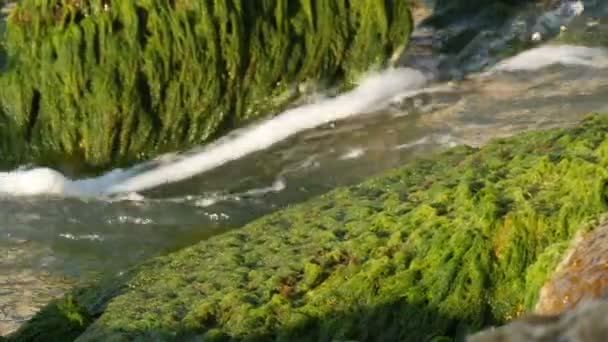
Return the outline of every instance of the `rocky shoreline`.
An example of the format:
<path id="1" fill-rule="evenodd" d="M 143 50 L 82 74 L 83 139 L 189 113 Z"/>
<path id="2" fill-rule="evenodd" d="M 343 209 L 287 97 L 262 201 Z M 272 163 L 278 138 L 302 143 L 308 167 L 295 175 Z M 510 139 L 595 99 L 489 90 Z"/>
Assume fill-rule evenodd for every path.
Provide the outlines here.
<path id="1" fill-rule="evenodd" d="M 78 289 L 44 309 L 8 340 L 34 340 L 44 335 L 66 340 L 78 337 L 77 341 L 150 339 L 159 340 L 241 340 L 312 341 L 338 339 L 367 340 L 372 336 L 385 340 L 427 340 L 440 337 L 458 340 L 486 326 L 510 321 L 533 309 L 541 291 L 576 235 L 596 227 L 606 209 L 606 163 L 608 115 L 595 115 L 574 128 L 529 133 L 493 142 L 479 150 L 459 147 L 430 159 L 422 160 L 356 186 L 339 189 L 311 201 L 265 217 L 243 227 L 166 256 L 155 259 L 93 288 Z"/>
<path id="2" fill-rule="evenodd" d="M 238 230 L 222 234 L 172 254 L 150 260 L 116 277 L 108 278 L 92 286 L 75 288 L 59 299 L 51 301 L 7 339 L 11 341 L 63 340 L 92 341 L 104 340 L 305 341 L 397 340 L 412 341 L 460 341 L 486 327 L 514 323 L 471 336 L 470 341 L 533 341 L 568 337 L 576 341 L 599 341 L 608 324 L 603 319 L 608 309 L 601 299 L 605 294 L 606 214 L 608 210 L 608 116 L 596 114 L 574 128 L 534 132 L 495 141 L 481 148 L 458 147 L 440 155 L 418 161 L 355 186 L 346 187 L 255 221 Z M 399 62 L 437 71 L 435 79 L 463 77 L 457 72 L 478 70 L 505 50 L 488 50 L 490 45 L 449 24 L 440 27 L 445 12 L 426 23 L 433 28 L 431 36 L 414 34 L 410 58 Z M 24 296 L 31 295 L 27 287 L 56 286 L 49 293 L 58 297 L 70 284 L 43 278 L 25 270 L 17 282 L 0 277 L 0 290 L 22 288 Z M 14 330 L 17 321 L 29 318 L 41 304 L 0 302 L 0 333 Z M 62 154 L 81 145 L 68 132 L 64 141 L 43 143 Z M 110 162 L 117 146 L 89 152 L 92 163 Z M 512 8 L 497 2 L 474 18 L 480 22 Z M 537 21 L 532 23 L 503 41 L 527 40 Z M 470 58 L 470 51 L 494 53 L 481 64 Z M 392 37 L 389 56 L 409 32 Z M 35 136 L 39 121 L 29 117 L 26 131 Z M 451 43 L 465 38 L 468 47 L 450 50 Z M 499 34 L 508 18 L 493 25 L 493 34 Z M 78 26 L 79 8 L 66 25 Z M 437 49 L 454 58 L 435 60 Z M 25 104 L 34 102 L 36 91 L 29 91 Z M 437 34 L 447 38 L 439 43 L 433 39 Z M 421 7 L 415 16 L 430 13 Z M 141 13 L 128 7 L 124 13 Z M 18 86 L 30 89 L 25 81 Z M 16 142 L 24 136 L 11 136 Z M 558 39 L 571 39 L 565 34 Z"/>

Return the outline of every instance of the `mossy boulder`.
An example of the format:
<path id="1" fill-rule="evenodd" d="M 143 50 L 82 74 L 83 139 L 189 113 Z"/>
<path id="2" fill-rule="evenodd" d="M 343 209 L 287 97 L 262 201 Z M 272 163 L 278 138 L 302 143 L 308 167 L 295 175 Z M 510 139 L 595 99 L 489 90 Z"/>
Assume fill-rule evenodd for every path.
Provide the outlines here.
<path id="1" fill-rule="evenodd" d="M 2 154 L 21 162 L 27 159 L 75 157 L 92 165 L 101 166 L 148 157 L 152 154 L 203 143 L 251 120 L 276 113 L 285 107 L 305 89 L 302 85 L 322 85 L 347 87 L 369 68 L 380 67 L 406 47 L 412 24 L 407 0 L 353 0 L 301 1 L 283 0 L 175 1 L 153 0 L 121 1 L 99 0 L 24 0 L 13 10 L 8 22 L 7 37 L 8 69 L 0 76 L 1 100 L 6 112 L 3 119 L 0 134 L 4 140 Z"/>
<path id="2" fill-rule="evenodd" d="M 73 292 L 70 298 L 97 319 L 81 333 L 77 341 L 110 340 L 297 341 L 417 341 L 461 339 L 467 334 L 488 325 L 510 321 L 535 305 L 539 290 L 553 271 L 573 237 L 608 211 L 608 116 L 593 116 L 574 128 L 529 133 L 491 143 L 480 150 L 459 146 L 431 159 L 423 159 L 363 183 L 344 188 L 262 218 L 238 229 L 169 255 L 153 259 L 105 285 Z M 13 337 L 17 342 L 42 323 L 32 320 Z"/>

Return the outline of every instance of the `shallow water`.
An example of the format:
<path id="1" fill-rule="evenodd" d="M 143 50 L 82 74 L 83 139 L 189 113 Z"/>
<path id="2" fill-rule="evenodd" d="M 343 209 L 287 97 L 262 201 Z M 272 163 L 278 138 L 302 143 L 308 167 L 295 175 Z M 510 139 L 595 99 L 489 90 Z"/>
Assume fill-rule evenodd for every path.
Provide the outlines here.
<path id="1" fill-rule="evenodd" d="M 429 85 L 417 94 L 394 100 L 380 110 L 326 123 L 319 127 L 300 132 L 270 147 L 226 163 L 192 178 L 116 199 L 41 196 L 33 197 L 0 196 L 0 333 L 6 333 L 32 314 L 35 309 L 76 282 L 104 274 L 116 273 L 146 258 L 186 246 L 224 231 L 237 228 L 257 217 L 328 191 L 338 186 L 356 183 L 370 176 L 401 165 L 414 158 L 435 153 L 457 144 L 482 145 L 490 139 L 509 136 L 521 131 L 570 126 L 591 112 L 608 112 L 608 67 L 597 65 L 575 66 L 554 65 L 539 70 L 473 75 L 463 81 Z M 248 144 L 260 142 L 253 139 Z"/>

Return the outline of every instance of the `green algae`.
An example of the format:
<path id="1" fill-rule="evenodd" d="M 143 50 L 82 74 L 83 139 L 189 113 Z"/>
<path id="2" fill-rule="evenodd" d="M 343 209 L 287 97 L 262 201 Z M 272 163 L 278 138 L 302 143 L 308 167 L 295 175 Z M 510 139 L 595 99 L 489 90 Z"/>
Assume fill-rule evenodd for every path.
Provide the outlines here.
<path id="1" fill-rule="evenodd" d="M 88 314 L 96 320 L 79 336 L 78 341 L 109 340 L 296 341 L 428 341 L 461 340 L 467 334 L 488 325 L 505 322 L 532 308 L 540 288 L 552 272 L 572 238 L 582 229 L 591 229 L 595 220 L 607 211 L 608 157 L 608 116 L 594 115 L 574 128 L 529 133 L 496 141 L 479 150 L 460 146 L 433 158 L 421 160 L 358 185 L 339 189 L 318 198 L 259 219 L 238 230 L 217 236 L 175 253 L 154 259 L 134 269 L 127 278 L 110 282 L 112 290 L 102 286 L 74 293 L 73 297 L 84 307 L 101 293 L 97 311 Z M 33 320 L 12 338 L 18 341 L 37 325 Z"/>
<path id="2" fill-rule="evenodd" d="M 170 1 L 154 0 L 120 1 L 82 0 L 23 0 L 13 12 L 9 20 L 7 41 L 8 69 L 0 78 L 0 98 L 10 118 L 2 127 L 1 135 L 11 134 L 0 151 L 17 159 L 58 159 L 73 155 L 94 166 L 101 166 L 148 157 L 152 154 L 204 143 L 231 129 L 258 118 L 276 113 L 298 97 L 300 84 L 324 84 L 348 87 L 363 71 L 383 66 L 395 54 L 399 54 L 406 46 L 412 25 L 407 0 L 368 1 L 336 0 L 327 1 L 291 0 Z"/>

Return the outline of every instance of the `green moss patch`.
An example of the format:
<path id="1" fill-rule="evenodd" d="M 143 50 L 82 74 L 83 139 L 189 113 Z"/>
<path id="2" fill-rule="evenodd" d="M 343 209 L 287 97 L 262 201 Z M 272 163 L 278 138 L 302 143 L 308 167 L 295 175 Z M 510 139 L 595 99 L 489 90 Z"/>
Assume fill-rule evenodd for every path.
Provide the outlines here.
<path id="1" fill-rule="evenodd" d="M 486 325 L 507 321 L 533 307 L 540 287 L 551 273 L 575 233 L 607 210 L 608 152 L 608 116 L 593 116 L 575 128 L 530 133 L 492 143 L 481 150 L 459 147 L 432 159 L 422 160 L 356 186 L 347 187 L 255 221 L 239 230 L 220 235 L 178 252 L 152 260 L 136 269 L 132 277 L 118 283 L 120 290 L 104 299 L 103 310 L 91 316 L 101 316 L 80 336 L 80 340 L 186 340 L 199 337 L 204 341 L 337 341 L 356 340 L 423 341 L 432 339 L 459 338 Z M 95 298 L 100 288 L 79 293 L 78 298 Z"/>
<path id="2" fill-rule="evenodd" d="M 407 0 L 370 1 L 332 0 L 325 1 L 291 0 L 168 1 L 160 0 L 117 1 L 97 0 L 23 0 L 12 13 L 8 26 L 8 70 L 0 77 L 1 99 L 10 118 L 0 131 L 1 136 L 13 131 L 14 137 L 4 138 L 3 153 L 19 162 L 29 159 L 59 159 L 72 155 L 96 166 L 148 157 L 152 154 L 202 143 L 251 120 L 278 112 L 299 96 L 301 84 L 323 84 L 348 86 L 363 70 L 384 65 L 391 56 L 405 49 L 411 29 L 411 20 Z"/>

